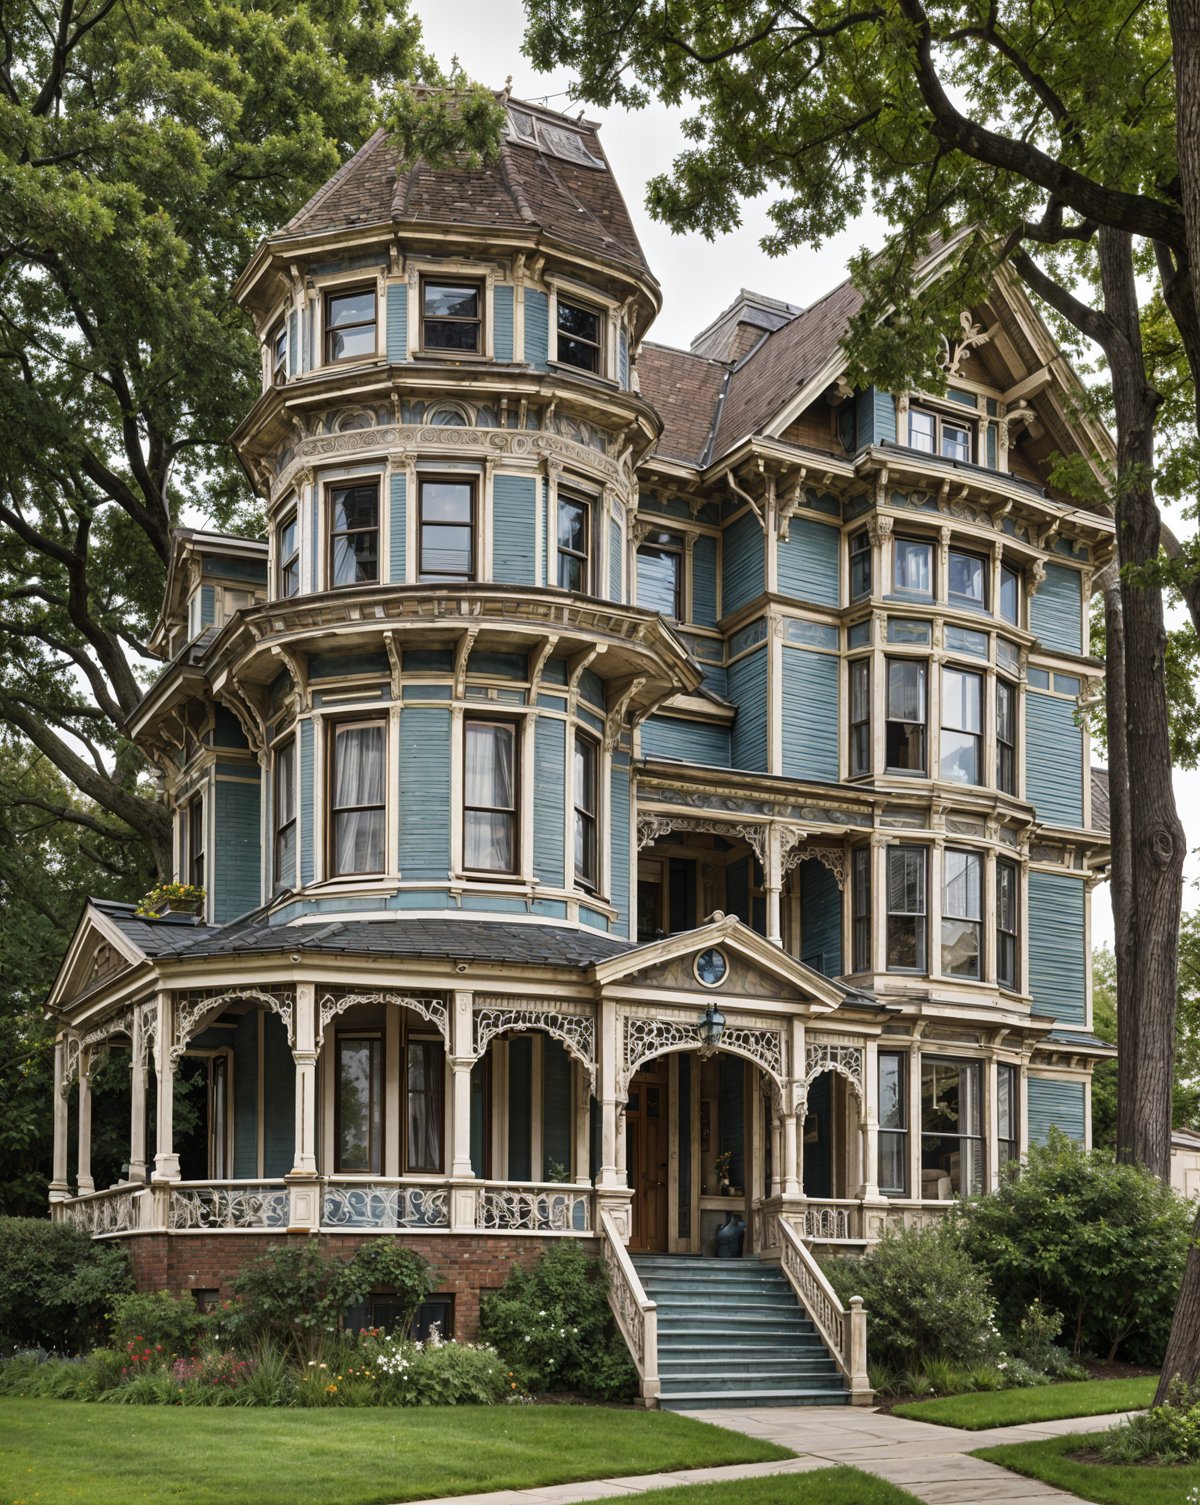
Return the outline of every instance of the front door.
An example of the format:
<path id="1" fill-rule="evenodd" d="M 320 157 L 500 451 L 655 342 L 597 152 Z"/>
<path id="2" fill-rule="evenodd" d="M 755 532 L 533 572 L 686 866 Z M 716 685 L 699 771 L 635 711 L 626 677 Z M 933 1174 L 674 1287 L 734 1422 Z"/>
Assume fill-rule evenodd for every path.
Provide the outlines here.
<path id="1" fill-rule="evenodd" d="M 666 1252 L 668 1245 L 668 1153 L 668 1077 L 666 1059 L 659 1059 L 635 1074 L 630 1085 L 626 1117 L 626 1145 L 628 1184 L 633 1189 L 630 1249 L 641 1252 Z"/>

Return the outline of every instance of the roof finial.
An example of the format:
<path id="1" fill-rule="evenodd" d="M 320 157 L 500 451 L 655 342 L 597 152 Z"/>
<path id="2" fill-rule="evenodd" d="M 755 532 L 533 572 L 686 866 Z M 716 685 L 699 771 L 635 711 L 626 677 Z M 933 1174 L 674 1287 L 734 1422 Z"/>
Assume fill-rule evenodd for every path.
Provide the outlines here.
<path id="1" fill-rule="evenodd" d="M 513 81 L 512 75 L 508 75 L 505 80 L 503 88 L 500 95 L 500 103 L 506 103 L 511 93 Z"/>

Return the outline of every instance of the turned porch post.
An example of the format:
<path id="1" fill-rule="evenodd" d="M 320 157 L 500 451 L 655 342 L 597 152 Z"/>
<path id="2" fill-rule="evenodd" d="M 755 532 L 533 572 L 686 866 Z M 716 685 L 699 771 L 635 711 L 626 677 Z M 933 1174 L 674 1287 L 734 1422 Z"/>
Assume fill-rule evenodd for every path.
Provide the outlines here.
<path id="1" fill-rule="evenodd" d="M 581 1061 L 573 1061 L 575 1084 L 574 1115 L 574 1180 L 577 1185 L 591 1185 L 590 1165 L 591 1155 L 590 1114 L 590 1079 L 587 1069 Z"/>
<path id="2" fill-rule="evenodd" d="M 864 1199 L 875 1200 L 879 1199 L 878 1174 L 878 1142 L 879 1120 L 878 1081 L 878 1045 L 875 1040 L 866 1041 L 864 1052 L 864 1074 L 860 1124 L 862 1144 L 862 1182 L 859 1194 Z"/>
<path id="3" fill-rule="evenodd" d="M 473 997 L 470 991 L 455 991 L 452 1000 L 451 1037 L 452 1105 L 450 1131 L 451 1173 L 454 1178 L 473 1178 L 475 1174 L 471 1156 L 471 1073 L 475 1062 L 473 1034 Z"/>
<path id="4" fill-rule="evenodd" d="M 163 989 L 156 998 L 158 1015 L 155 1039 L 155 1066 L 157 1089 L 156 1101 L 157 1113 L 157 1141 L 153 1179 L 160 1181 L 178 1181 L 181 1176 L 179 1159 L 173 1145 L 173 1119 L 174 1069 L 171 1059 L 171 1050 L 173 1039 L 173 1002 L 171 993 Z"/>
<path id="5" fill-rule="evenodd" d="M 54 1069 L 53 1144 L 52 1178 L 49 1188 L 49 1198 L 51 1202 L 64 1200 L 69 1195 L 68 1170 L 68 1113 L 69 1109 L 65 1079 L 66 1067 L 66 1042 L 64 1036 L 59 1035 L 55 1043 Z"/>
<path id="6" fill-rule="evenodd" d="M 296 987 L 293 1054 L 295 1066 L 294 1151 L 291 1175 L 309 1177 L 316 1176 L 316 1145 L 317 1061 L 318 1057 L 315 988 L 315 984 L 300 982 Z"/>
<path id="7" fill-rule="evenodd" d="M 780 831 L 777 823 L 771 822 L 767 828 L 765 849 L 764 884 L 766 903 L 766 922 L 767 940 L 782 947 L 781 899 L 782 883 L 782 864 Z"/>
<path id="8" fill-rule="evenodd" d="M 91 1053 L 81 1049 L 79 1061 L 78 1132 L 77 1165 L 77 1194 L 81 1195 L 94 1190 L 94 1184 L 91 1172 L 91 1147 L 92 1105 L 90 1081 Z"/>
<path id="9" fill-rule="evenodd" d="M 130 1182 L 145 1182 L 147 1169 L 146 1147 L 146 1065 L 140 1009 L 136 1013 L 132 1041 L 130 1076 L 131 1087 L 130 1098 L 130 1146 L 128 1178 Z"/>
<path id="10" fill-rule="evenodd" d="M 621 1064 L 618 1040 L 618 1023 L 616 1003 L 605 998 L 600 1003 L 598 1012 L 600 1064 L 601 1116 L 601 1161 L 597 1183 L 601 1188 L 623 1188 L 628 1184 L 623 1152 L 623 1129 L 621 1120 L 624 1103 L 620 1093 L 619 1079 Z"/>

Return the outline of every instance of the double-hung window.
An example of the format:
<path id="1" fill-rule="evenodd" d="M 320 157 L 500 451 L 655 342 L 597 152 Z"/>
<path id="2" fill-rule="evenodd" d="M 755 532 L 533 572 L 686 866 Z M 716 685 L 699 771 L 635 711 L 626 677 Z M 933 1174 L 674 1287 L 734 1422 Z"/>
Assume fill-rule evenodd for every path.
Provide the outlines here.
<path id="1" fill-rule="evenodd" d="M 948 601 L 951 606 L 982 611 L 987 609 L 987 590 L 986 586 L 987 564 L 983 557 L 952 549 L 948 552 Z"/>
<path id="2" fill-rule="evenodd" d="M 869 533 L 864 529 L 851 536 L 849 544 L 849 580 L 851 601 L 856 601 L 870 596 L 872 591 L 872 547 Z"/>
<path id="3" fill-rule="evenodd" d="M 665 531 L 650 533 L 637 550 L 637 605 L 656 612 L 672 620 L 681 620 L 683 611 L 683 563 L 684 541 L 681 535 Z"/>
<path id="4" fill-rule="evenodd" d="M 296 886 L 297 829 L 296 742 L 293 738 L 275 748 L 273 791 L 274 817 L 274 863 L 273 880 L 275 889 L 286 889 Z"/>
<path id="5" fill-rule="evenodd" d="M 924 661 L 916 659 L 888 659 L 887 664 L 887 697 L 886 764 L 888 770 L 917 773 L 926 772 L 926 705 L 927 667 Z"/>
<path id="6" fill-rule="evenodd" d="M 1019 876 L 1016 863 L 1006 859 L 999 859 L 996 865 L 996 950 L 997 982 L 1004 987 L 1015 990 L 1019 984 L 1018 940 L 1019 928 Z"/>
<path id="7" fill-rule="evenodd" d="M 593 891 L 598 885 L 598 799 L 599 785 L 598 772 L 599 756 L 598 743 L 578 730 L 574 740 L 573 798 L 574 802 L 574 864 L 576 881 Z"/>
<path id="8" fill-rule="evenodd" d="M 334 876 L 383 872 L 385 864 L 385 809 L 386 724 L 382 721 L 335 724 L 330 737 L 331 771 L 331 870 Z"/>
<path id="9" fill-rule="evenodd" d="M 287 378 L 288 336 L 286 320 L 281 320 L 275 327 L 269 339 L 269 345 L 271 365 L 271 380 L 273 385 L 283 385 Z"/>
<path id="10" fill-rule="evenodd" d="M 887 849 L 887 967 L 889 971 L 925 973 L 927 969 L 927 851 L 924 847 L 892 846 Z"/>
<path id="11" fill-rule="evenodd" d="M 590 509 L 587 503 L 576 497 L 560 494 L 558 498 L 557 553 L 557 584 L 562 589 L 587 594 L 590 588 Z"/>
<path id="12" fill-rule="evenodd" d="M 981 1065 L 976 1062 L 951 1061 L 924 1055 L 921 1066 L 922 1136 L 921 1152 L 923 1196 L 940 1198 L 947 1189 L 955 1197 L 977 1195 L 983 1190 L 983 1154 L 981 1098 Z"/>
<path id="13" fill-rule="evenodd" d="M 983 676 L 978 673 L 948 667 L 943 670 L 942 689 L 942 719 L 940 761 L 940 775 L 943 780 L 965 784 L 980 784 L 982 772 L 982 708 Z"/>
<path id="14" fill-rule="evenodd" d="M 870 663 L 868 657 L 852 660 L 849 666 L 850 692 L 850 772 L 852 776 L 870 773 L 872 764 L 871 746 Z"/>
<path id="15" fill-rule="evenodd" d="M 339 1173 L 381 1174 L 383 1166 L 383 1041 L 379 1034 L 339 1034 L 336 1041 L 335 1116 L 335 1170 Z"/>
<path id="16" fill-rule="evenodd" d="M 973 457 L 974 427 L 970 424 L 945 417 L 926 409 L 911 407 L 909 411 L 909 446 L 922 452 L 958 461 L 970 462 Z"/>
<path id="17" fill-rule="evenodd" d="M 419 577 L 421 581 L 438 582 L 468 581 L 475 578 L 475 488 L 473 480 L 421 478 L 419 484 Z"/>
<path id="18" fill-rule="evenodd" d="M 943 418 L 941 422 L 941 453 L 943 457 L 956 461 L 969 462 L 973 459 L 973 443 L 974 431 L 970 425 Z"/>
<path id="19" fill-rule="evenodd" d="M 896 593 L 932 599 L 934 589 L 933 543 L 924 540 L 902 537 L 897 537 L 894 542 L 894 589 Z"/>
<path id="20" fill-rule="evenodd" d="M 602 374 L 603 365 L 602 348 L 604 326 L 602 314 L 593 307 L 563 298 L 561 294 L 557 299 L 557 358 L 559 362 L 596 374 Z"/>
<path id="21" fill-rule="evenodd" d="M 999 791 L 1012 795 L 1016 794 L 1017 691 L 1014 683 L 997 677 L 996 684 L 996 781 Z"/>
<path id="22" fill-rule="evenodd" d="M 422 322 L 421 341 L 422 349 L 479 354 L 483 352 L 482 325 L 482 293 L 480 283 L 428 279 L 422 281 Z"/>
<path id="23" fill-rule="evenodd" d="M 942 970 L 948 977 L 979 978 L 982 974 L 982 858 L 979 853 L 947 848 L 944 855 L 942 923 Z"/>
<path id="24" fill-rule="evenodd" d="M 442 1041 L 409 1036 L 406 1047 L 405 1104 L 405 1171 L 411 1173 L 437 1173 L 443 1171 L 443 1150 L 445 1111 L 445 1065 Z"/>
<path id="25" fill-rule="evenodd" d="M 205 829 L 203 796 L 197 795 L 191 799 L 187 807 L 186 828 L 186 874 L 185 881 L 197 887 L 205 887 Z"/>
<path id="26" fill-rule="evenodd" d="M 1015 625 L 1020 626 L 1020 608 L 1022 593 L 1022 577 L 1019 570 L 1007 564 L 1001 564 L 1000 576 L 999 606 L 1001 618 Z"/>
<path id="27" fill-rule="evenodd" d="M 377 583 L 379 579 L 379 485 L 377 481 L 330 486 L 328 492 L 330 555 L 329 575 L 331 588 Z"/>
<path id="28" fill-rule="evenodd" d="M 324 303 L 325 363 L 372 357 L 376 352 L 376 291 L 374 286 L 326 293 Z"/>
<path id="29" fill-rule="evenodd" d="M 907 1056 L 900 1052 L 880 1051 L 878 1056 L 879 1090 L 878 1179 L 879 1190 L 886 1195 L 901 1196 L 907 1195 L 908 1126 Z"/>
<path id="30" fill-rule="evenodd" d="M 872 917 L 871 848 L 863 846 L 854 849 L 852 863 L 852 955 L 853 969 L 856 973 L 873 971 L 872 942 Z"/>
<path id="31" fill-rule="evenodd" d="M 296 512 L 292 512 L 280 525 L 277 531 L 277 549 L 279 593 L 280 598 L 287 598 L 297 594 L 300 586 L 300 568 L 298 518 Z"/>
<path id="32" fill-rule="evenodd" d="M 516 787 L 517 729 L 513 723 L 470 719 L 465 724 L 464 815 L 464 868 L 475 871 L 505 873 L 515 873 L 517 864 L 517 808 Z"/>
<path id="33" fill-rule="evenodd" d="M 1019 1087 L 1018 1070 L 1014 1065 L 1000 1064 L 997 1068 L 997 1109 L 998 1129 L 997 1162 L 1000 1168 L 1019 1159 Z"/>

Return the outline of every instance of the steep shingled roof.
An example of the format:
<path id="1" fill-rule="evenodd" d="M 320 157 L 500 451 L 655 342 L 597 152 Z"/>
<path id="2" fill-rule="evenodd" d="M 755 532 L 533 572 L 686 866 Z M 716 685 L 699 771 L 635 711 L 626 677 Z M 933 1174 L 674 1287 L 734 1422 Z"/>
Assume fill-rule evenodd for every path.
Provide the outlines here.
<path id="1" fill-rule="evenodd" d="M 642 345 L 637 364 L 640 393 L 655 409 L 663 421 L 664 429 L 655 451 L 660 456 L 699 465 L 704 462 L 720 397 L 731 369 L 725 363 L 666 346 L 646 342 Z"/>

